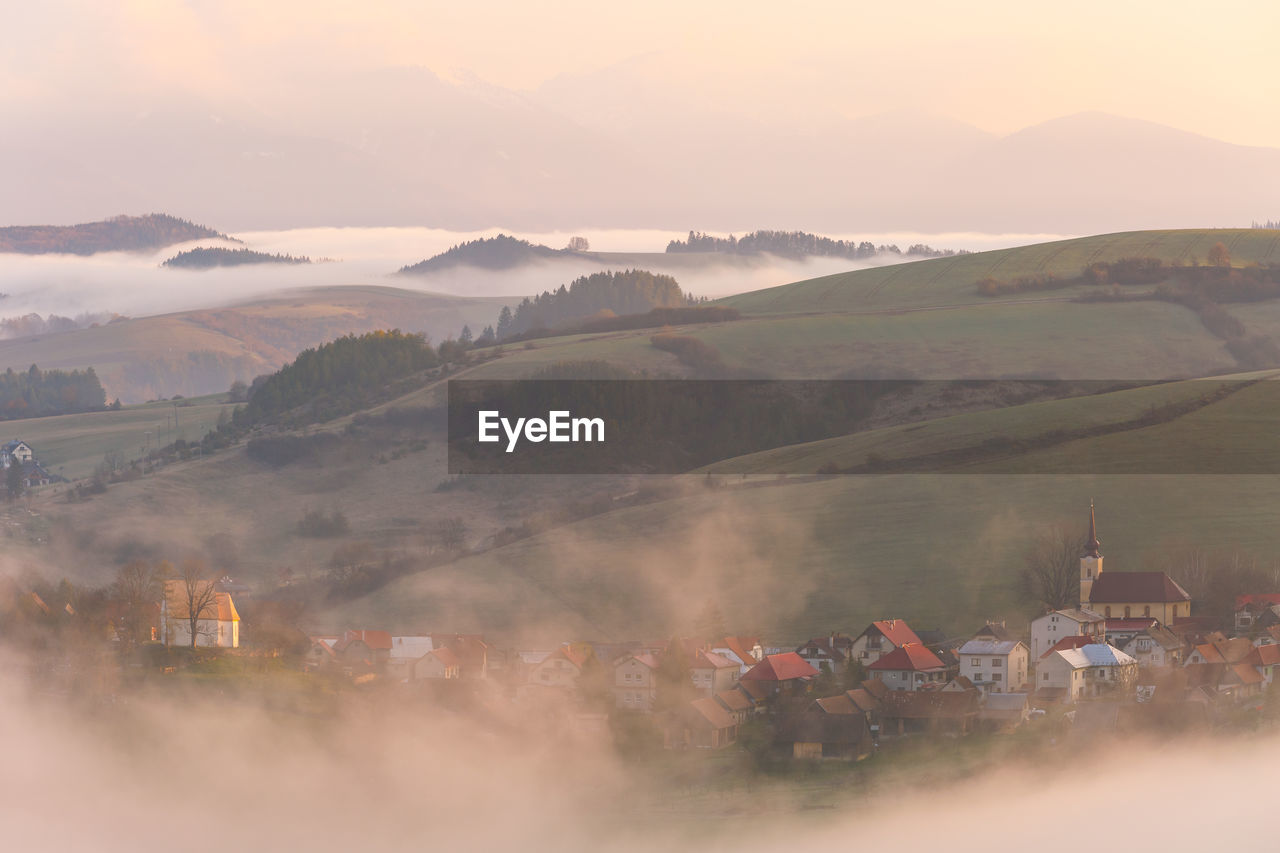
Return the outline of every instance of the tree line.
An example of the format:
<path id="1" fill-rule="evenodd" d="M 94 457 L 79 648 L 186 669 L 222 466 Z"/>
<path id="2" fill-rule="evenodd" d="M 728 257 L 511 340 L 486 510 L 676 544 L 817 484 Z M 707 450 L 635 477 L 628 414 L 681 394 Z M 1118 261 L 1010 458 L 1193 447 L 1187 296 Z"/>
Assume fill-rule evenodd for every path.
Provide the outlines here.
<path id="1" fill-rule="evenodd" d="M 299 264 L 308 264 L 312 262 L 309 257 L 267 253 L 245 248 L 231 249 L 224 247 L 197 247 L 179 253 L 163 262 L 162 266 L 175 268 L 198 269 L 266 263 L 294 265 Z"/>
<path id="2" fill-rule="evenodd" d="M 0 252 L 15 252 L 31 254 L 64 253 L 87 255 L 105 251 L 124 251 L 157 248 L 191 240 L 208 238 L 231 239 L 227 235 L 189 221 L 164 214 L 150 214 L 140 217 L 120 216 L 107 220 L 70 226 L 12 226 L 0 228 Z"/>
<path id="3" fill-rule="evenodd" d="M 92 367 L 83 370 L 42 370 L 33 364 L 26 372 L 16 372 L 11 368 L 0 374 L 0 419 L 28 418 L 100 410 L 106 406 L 105 391 Z"/>
<path id="4" fill-rule="evenodd" d="M 656 308 L 681 308 L 698 304 L 701 300 L 686 295 L 672 276 L 641 270 L 599 272 L 581 277 L 553 291 L 545 291 L 531 299 L 527 297 L 512 310 L 508 305 L 502 308 L 494 334 L 497 342 L 534 330 L 560 328 L 574 322 L 598 316 L 644 314 Z"/>
<path id="5" fill-rule="evenodd" d="M 942 257 L 968 253 L 963 251 L 937 249 L 924 244 L 913 244 L 904 252 L 895 244 L 876 245 L 868 241 L 845 241 L 798 231 L 757 230 L 741 237 L 718 237 L 691 230 L 684 241 L 676 239 L 668 242 L 666 253 L 697 252 L 716 252 L 738 254 L 770 253 L 784 258 L 801 259 L 807 257 L 836 257 L 857 260 L 874 258 L 880 255 L 907 255 L 921 257 Z"/>

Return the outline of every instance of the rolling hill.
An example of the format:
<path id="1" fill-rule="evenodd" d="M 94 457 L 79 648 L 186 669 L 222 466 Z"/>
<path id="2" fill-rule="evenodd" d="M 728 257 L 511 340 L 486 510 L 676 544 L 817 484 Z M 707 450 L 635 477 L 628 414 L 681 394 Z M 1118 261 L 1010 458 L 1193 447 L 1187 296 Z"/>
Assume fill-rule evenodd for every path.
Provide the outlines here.
<path id="1" fill-rule="evenodd" d="M 9 252 L 27 254 L 63 253 L 85 255 L 109 251 L 133 251 L 154 249 L 202 238 L 211 238 L 236 241 L 226 235 L 204 226 L 164 214 L 150 214 L 143 216 L 118 216 L 108 220 L 65 226 L 40 225 L 0 227 L 0 253 Z"/>
<path id="2" fill-rule="evenodd" d="M 175 394 L 192 396 L 225 390 L 234 379 L 251 380 L 254 376 L 275 370 L 304 349 L 346 334 L 389 328 L 426 332 L 432 339 L 443 339 L 467 324 L 477 327 L 496 316 L 501 300 L 452 296 L 372 286 L 288 290 L 237 305 L 111 322 L 86 329 L 0 341 L 0 367 L 25 368 L 34 363 L 44 368 L 94 367 L 110 397 L 132 403 Z"/>

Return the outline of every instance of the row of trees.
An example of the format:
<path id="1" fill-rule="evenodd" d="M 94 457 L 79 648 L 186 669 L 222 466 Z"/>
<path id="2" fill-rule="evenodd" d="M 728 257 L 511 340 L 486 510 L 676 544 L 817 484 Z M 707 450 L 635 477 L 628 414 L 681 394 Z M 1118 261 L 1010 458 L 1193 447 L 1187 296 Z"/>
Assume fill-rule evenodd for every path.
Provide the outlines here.
<path id="1" fill-rule="evenodd" d="M 695 304 L 699 301 L 684 294 L 674 277 L 642 270 L 600 272 L 581 277 L 555 291 L 545 291 L 531 299 L 526 297 L 514 310 L 505 305 L 499 316 L 495 334 L 498 341 L 533 330 L 559 328 L 571 323 L 607 312 L 617 315 L 642 314 L 657 308 L 677 308 Z"/>
<path id="2" fill-rule="evenodd" d="M 295 265 L 311 263 L 311 258 L 295 255 L 266 253 L 245 248 L 232 249 L 224 247 L 197 247 L 179 253 L 163 262 L 162 266 L 177 268 L 198 269 L 266 263 Z"/>
<path id="3" fill-rule="evenodd" d="M 26 372 L 16 372 L 10 368 L 0 375 L 0 419 L 26 418 L 100 410 L 106 406 L 105 392 L 92 366 L 84 371 L 42 370 L 33 364 Z"/>
<path id="4" fill-rule="evenodd" d="M 925 244 L 913 244 L 904 252 L 896 245 L 876 245 L 868 241 L 845 241 L 798 231 L 757 230 L 739 238 L 732 235 L 724 238 L 693 231 L 689 232 L 686 240 L 671 240 L 666 247 L 667 253 L 696 252 L 715 252 L 739 254 L 767 253 L 787 258 L 800 259 L 807 257 L 836 257 L 858 260 L 870 259 L 882 255 L 907 255 L 921 257 L 941 257 L 965 253 L 952 250 L 936 249 Z"/>

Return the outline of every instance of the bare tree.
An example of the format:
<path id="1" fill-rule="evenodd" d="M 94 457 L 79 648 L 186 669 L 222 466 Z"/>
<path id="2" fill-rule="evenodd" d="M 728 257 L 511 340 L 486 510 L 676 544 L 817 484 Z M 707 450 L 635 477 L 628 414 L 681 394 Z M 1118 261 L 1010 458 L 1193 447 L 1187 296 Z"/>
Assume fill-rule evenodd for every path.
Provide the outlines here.
<path id="1" fill-rule="evenodd" d="M 1022 591 L 1026 598 L 1055 610 L 1077 607 L 1080 602 L 1080 556 L 1085 553 L 1088 535 L 1079 529 L 1068 525 L 1058 525 L 1042 531 L 1025 555 L 1021 575 Z"/>
<path id="2" fill-rule="evenodd" d="M 147 608 L 155 603 L 161 595 L 162 584 L 158 570 L 144 560 L 138 559 L 129 562 L 120 568 L 111 587 L 111 595 L 121 606 L 123 613 L 121 618 L 126 649 L 136 643 L 146 620 Z"/>
<path id="3" fill-rule="evenodd" d="M 186 607 L 185 619 L 189 622 L 191 647 L 196 649 L 199 633 L 199 620 L 204 619 L 217 619 L 217 592 L 214 582 L 206 579 L 207 569 L 203 561 L 196 558 L 189 558 L 183 561 L 180 575 L 182 600 Z"/>

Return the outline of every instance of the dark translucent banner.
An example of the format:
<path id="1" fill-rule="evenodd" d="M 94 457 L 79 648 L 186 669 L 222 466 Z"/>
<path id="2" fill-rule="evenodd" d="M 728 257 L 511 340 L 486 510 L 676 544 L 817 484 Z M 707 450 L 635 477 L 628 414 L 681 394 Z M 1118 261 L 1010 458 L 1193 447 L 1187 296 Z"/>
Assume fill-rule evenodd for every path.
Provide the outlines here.
<path id="1" fill-rule="evenodd" d="M 586 474 L 617 473 L 683 473 L 828 475 L 897 473 L 1232 474 L 1280 472 L 1280 384 L 1252 377 L 1240 379 L 1186 380 L 1155 383 L 1044 380 L 936 381 L 898 380 L 455 380 L 449 382 L 449 469 L 451 473 Z"/>

